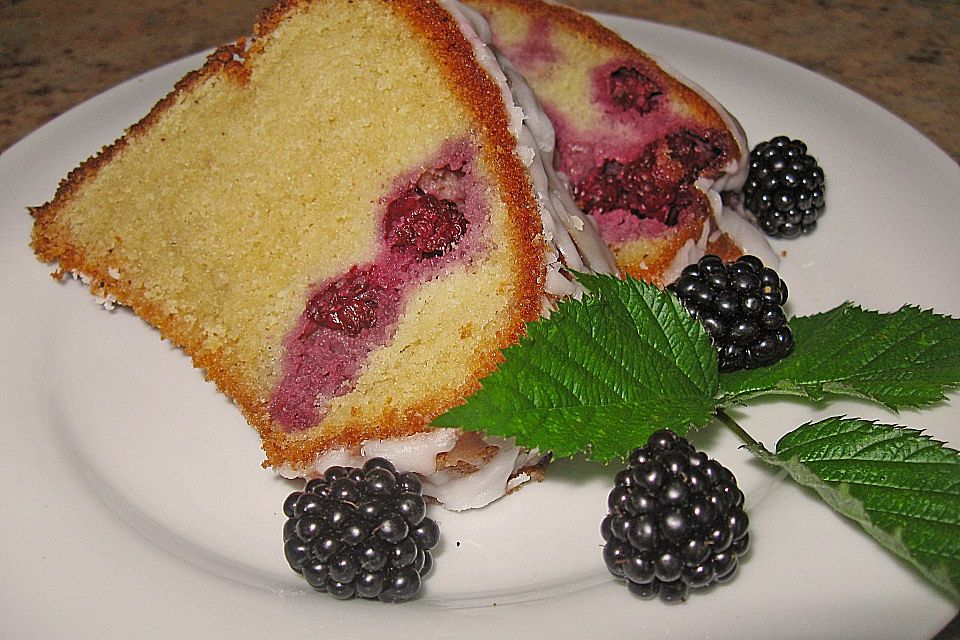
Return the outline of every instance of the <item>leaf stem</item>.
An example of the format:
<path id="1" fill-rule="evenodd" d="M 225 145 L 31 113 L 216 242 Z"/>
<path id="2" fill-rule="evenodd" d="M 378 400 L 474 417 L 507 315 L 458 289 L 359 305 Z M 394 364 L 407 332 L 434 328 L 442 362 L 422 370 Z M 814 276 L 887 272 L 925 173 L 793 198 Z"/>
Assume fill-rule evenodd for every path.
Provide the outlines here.
<path id="1" fill-rule="evenodd" d="M 763 445 L 756 441 L 731 417 L 722 409 L 718 409 L 716 412 L 716 416 L 719 420 L 739 437 L 746 445 L 754 447 L 763 448 Z"/>

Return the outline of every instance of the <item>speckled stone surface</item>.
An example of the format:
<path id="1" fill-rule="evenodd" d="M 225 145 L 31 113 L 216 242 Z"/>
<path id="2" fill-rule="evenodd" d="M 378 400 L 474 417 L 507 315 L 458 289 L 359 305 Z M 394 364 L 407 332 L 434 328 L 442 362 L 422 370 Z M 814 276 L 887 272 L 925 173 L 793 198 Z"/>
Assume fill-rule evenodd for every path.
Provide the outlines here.
<path id="1" fill-rule="evenodd" d="M 907 121 L 960 162 L 960 3 L 955 0 L 898 1 L 872 0 L 804 0 L 787 3 L 757 0 L 567 0 L 579 8 L 633 16 L 710 33 L 778 55 L 831 78 L 873 100 Z M 265 0 L 140 0 L 133 2 L 114 0 L 2 0 L 0 7 L 0 152 L 44 123 L 77 104 L 126 79 L 177 58 L 230 40 L 248 31 Z"/>
<path id="2" fill-rule="evenodd" d="M 709 33 L 780 56 L 837 81 L 876 102 L 918 129 L 960 162 L 960 3 L 956 0 L 796 0 L 790 3 L 758 0 L 566 0 L 578 8 L 631 16 Z M 122 81 L 183 56 L 221 44 L 247 32 L 265 0 L 0 0 L 0 153 L 38 127 L 76 105 Z M 937 640 L 960 639 L 960 617 L 937 636 Z"/>

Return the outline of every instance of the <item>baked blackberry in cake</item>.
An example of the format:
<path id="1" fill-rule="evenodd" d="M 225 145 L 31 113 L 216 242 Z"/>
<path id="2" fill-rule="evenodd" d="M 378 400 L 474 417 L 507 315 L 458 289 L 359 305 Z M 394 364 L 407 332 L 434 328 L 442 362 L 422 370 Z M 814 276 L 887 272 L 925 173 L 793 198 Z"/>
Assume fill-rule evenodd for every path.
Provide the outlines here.
<path id="1" fill-rule="evenodd" d="M 589 17 L 561 5 L 535 0 L 468 0 L 490 23 L 495 44 L 526 78 L 557 130 L 556 167 L 569 179 L 578 205 L 597 222 L 602 236 L 611 247 L 622 270 L 634 276 L 662 285 L 675 279 L 683 267 L 712 252 L 730 261 L 745 252 L 760 255 L 771 264 L 777 261 L 762 235 L 745 219 L 723 206 L 722 192 L 738 192 L 743 186 L 749 163 L 747 143 L 741 126 L 705 91 L 659 63 Z"/>
<path id="2" fill-rule="evenodd" d="M 36 209 L 32 245 L 40 260 L 58 263 L 58 274 L 80 273 L 94 292 L 126 305 L 186 351 L 261 433 L 267 464 L 288 475 L 315 476 L 334 463 L 360 467 L 363 458 L 386 456 L 401 470 L 424 474 L 424 487 L 455 508 L 481 505 L 531 474 L 542 455 L 452 429 L 428 429 L 431 418 L 460 402 L 501 359 L 501 351 L 558 299 L 578 291 L 567 269 L 615 273 L 614 261 L 589 222 L 564 194 L 554 195 L 555 176 L 540 154 L 553 143 L 534 105 L 520 104 L 495 56 L 478 34 L 487 30 L 478 16 L 454 3 L 429 0 L 282 0 L 262 13 L 251 37 L 217 50 L 120 139 L 70 173 L 50 202 Z M 472 478 L 462 490 L 449 487 Z"/>

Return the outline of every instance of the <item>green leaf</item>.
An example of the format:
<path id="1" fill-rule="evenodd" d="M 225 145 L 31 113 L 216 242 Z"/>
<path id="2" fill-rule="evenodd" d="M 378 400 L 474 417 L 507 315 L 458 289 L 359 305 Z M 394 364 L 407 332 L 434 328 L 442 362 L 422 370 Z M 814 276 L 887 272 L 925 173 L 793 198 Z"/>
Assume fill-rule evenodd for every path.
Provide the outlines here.
<path id="1" fill-rule="evenodd" d="M 776 455 L 759 446 L 749 446 L 763 460 L 784 469 L 798 482 L 815 490 L 834 509 L 857 522 L 882 545 L 917 568 L 924 576 L 956 599 L 960 599 L 960 454 L 915 430 L 857 419 L 831 418 L 819 422 L 803 425 L 778 441 Z"/>
<path id="2" fill-rule="evenodd" d="M 495 372 L 481 381 L 482 388 L 462 405 L 433 420 L 435 426 L 454 426 L 501 436 L 515 436 L 518 444 L 552 452 L 562 458 L 583 451 L 595 459 L 608 460 L 644 443 L 651 432 L 668 427 L 681 434 L 708 423 L 715 409 L 718 380 L 716 354 L 703 327 L 689 316 L 673 295 L 637 280 L 580 274 L 578 279 L 592 295 L 560 303 L 550 318 L 529 324 L 521 343 L 504 350 L 505 360 Z"/>
<path id="3" fill-rule="evenodd" d="M 794 352 L 787 358 L 770 367 L 721 375 L 722 400 L 725 406 L 756 396 L 768 394 L 792 394 L 819 401 L 829 394 L 845 395 L 878 402 L 894 410 L 904 407 L 922 407 L 943 400 L 945 390 L 960 386 L 960 320 L 907 306 L 893 313 L 881 314 L 846 303 L 830 311 L 812 316 L 795 318 L 790 322 L 795 341 Z"/>

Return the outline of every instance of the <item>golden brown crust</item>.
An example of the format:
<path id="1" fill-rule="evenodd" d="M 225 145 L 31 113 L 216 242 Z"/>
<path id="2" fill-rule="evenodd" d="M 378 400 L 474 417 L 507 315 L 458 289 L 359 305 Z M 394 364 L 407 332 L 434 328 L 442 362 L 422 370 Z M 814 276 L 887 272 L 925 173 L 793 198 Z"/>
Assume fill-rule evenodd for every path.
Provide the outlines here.
<path id="1" fill-rule="evenodd" d="M 483 160 L 497 182 L 496 186 L 511 214 L 509 233 L 514 246 L 523 248 L 515 254 L 517 281 L 511 306 L 514 314 L 506 330 L 476 355 L 473 382 L 455 394 L 429 398 L 402 415 L 394 409 L 386 410 L 376 425 L 358 421 L 331 436 L 287 434 L 277 429 L 271 418 L 267 402 L 238 375 L 240 365 L 221 350 L 206 350 L 193 327 L 149 300 L 135 283 L 110 276 L 110 266 L 85 259 L 83 251 L 56 221 L 58 214 L 99 170 L 157 123 L 175 103 L 212 78 L 226 78 L 243 85 L 250 77 L 250 60 L 263 50 L 265 39 L 285 20 L 315 2 L 330 2 L 334 0 L 281 0 L 261 13 L 254 28 L 255 38 L 248 47 L 244 38 L 214 51 L 200 69 L 189 73 L 139 122 L 129 128 L 125 135 L 71 171 L 49 203 L 31 210 L 35 220 L 31 244 L 40 260 L 59 263 L 58 276 L 75 270 L 90 279 L 91 292 L 114 297 L 161 331 L 161 335 L 179 345 L 220 389 L 235 400 L 249 422 L 260 432 L 269 465 L 306 466 L 324 448 L 358 445 L 364 439 L 403 436 L 423 430 L 430 418 L 463 401 L 463 396 L 479 388 L 478 378 L 494 369 L 502 359 L 501 349 L 517 341 L 524 331 L 524 324 L 539 317 L 544 275 L 543 252 L 530 250 L 531 244 L 542 246 L 540 221 L 529 176 L 514 151 L 516 143 L 508 129 L 509 120 L 499 87 L 473 58 L 473 50 L 451 15 L 431 0 L 378 0 L 385 8 L 403 17 L 409 26 L 431 49 L 453 92 L 470 111 L 483 144 Z"/>

